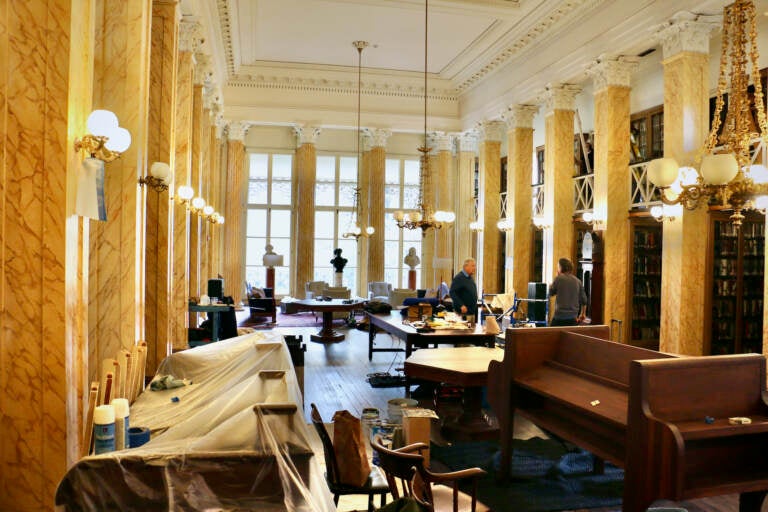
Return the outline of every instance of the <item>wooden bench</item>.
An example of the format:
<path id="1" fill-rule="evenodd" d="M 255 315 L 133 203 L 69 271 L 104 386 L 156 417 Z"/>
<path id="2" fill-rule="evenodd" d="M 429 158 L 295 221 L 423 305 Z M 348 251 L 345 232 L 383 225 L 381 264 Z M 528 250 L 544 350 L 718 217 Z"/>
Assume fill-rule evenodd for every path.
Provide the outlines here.
<path id="1" fill-rule="evenodd" d="M 507 330 L 504 361 L 489 364 L 488 398 L 499 419 L 501 431 L 501 479 L 509 478 L 515 411 L 542 428 L 575 444 L 625 469 L 624 512 L 642 512 L 658 498 L 678 500 L 738 492 L 742 493 L 740 511 L 759 510 L 768 485 L 768 408 L 766 404 L 765 357 L 758 355 L 698 357 L 680 357 L 608 341 L 607 326 L 576 327 Z M 728 417 L 744 416 L 752 418 L 751 425 L 730 425 Z M 714 423 L 705 423 L 706 416 L 714 417 Z"/>

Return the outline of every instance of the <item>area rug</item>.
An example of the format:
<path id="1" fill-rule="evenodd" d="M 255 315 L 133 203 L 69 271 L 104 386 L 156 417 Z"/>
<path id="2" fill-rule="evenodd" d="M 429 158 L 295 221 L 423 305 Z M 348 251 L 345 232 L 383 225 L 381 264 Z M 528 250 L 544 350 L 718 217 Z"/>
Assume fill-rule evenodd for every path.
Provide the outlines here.
<path id="1" fill-rule="evenodd" d="M 250 327 L 258 329 L 269 329 L 277 327 L 316 327 L 319 329 L 322 325 L 322 315 L 316 316 L 310 312 L 293 314 L 283 314 L 278 312 L 276 319 L 276 323 L 271 323 L 271 318 L 265 318 L 266 322 L 250 322 L 247 316 L 240 324 L 241 327 Z M 345 327 L 347 324 L 344 319 L 334 319 L 334 327 Z"/>
<path id="2" fill-rule="evenodd" d="M 592 475 L 592 455 L 552 439 L 533 438 L 528 440 L 514 440 L 514 452 L 512 470 L 512 480 L 506 484 L 497 484 L 496 477 L 499 461 L 499 447 L 496 441 L 456 443 L 450 446 L 431 445 L 431 457 L 447 466 L 451 471 L 477 466 L 489 472 L 478 484 L 478 499 L 495 511 L 540 512 L 608 507 L 620 505 L 623 489 L 623 471 L 606 461 L 604 474 Z"/>

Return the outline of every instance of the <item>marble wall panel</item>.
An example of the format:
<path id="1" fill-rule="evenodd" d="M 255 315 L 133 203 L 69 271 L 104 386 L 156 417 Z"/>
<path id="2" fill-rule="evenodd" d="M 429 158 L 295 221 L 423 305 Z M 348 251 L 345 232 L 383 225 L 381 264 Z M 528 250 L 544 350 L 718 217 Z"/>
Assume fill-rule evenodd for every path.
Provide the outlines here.
<path id="1" fill-rule="evenodd" d="M 532 192 L 531 185 L 532 179 L 533 129 L 517 127 L 509 131 L 508 138 L 507 199 L 507 216 L 513 221 L 514 229 L 507 235 L 508 248 L 507 255 L 512 257 L 511 278 L 504 290 L 508 293 L 514 291 L 522 296 L 527 294 L 527 283 L 531 280 L 532 258 L 533 253 L 532 238 Z"/>
<path id="2" fill-rule="evenodd" d="M 147 374 L 153 374 L 159 362 L 170 354 L 172 334 L 171 323 L 169 315 L 171 292 L 171 282 L 170 263 L 173 258 L 171 227 L 173 223 L 171 198 L 173 190 L 158 193 L 148 188 L 145 192 L 147 211 L 145 261 L 145 304 L 146 318 L 145 339 L 148 345 L 147 358 Z M 177 58 L 177 20 L 179 16 L 178 1 L 154 1 L 152 8 L 151 33 L 149 133 L 147 150 L 149 167 L 156 161 L 165 162 L 174 168 L 175 152 L 174 110 L 175 106 Z"/>
<path id="3" fill-rule="evenodd" d="M 385 187 L 385 171 L 386 149 L 381 146 L 371 147 L 370 152 L 366 152 L 370 171 L 369 176 L 369 193 L 367 194 L 371 226 L 376 230 L 368 240 L 368 250 L 367 281 L 384 281 L 384 249 L 385 213 L 384 203 Z"/>
<path id="4" fill-rule="evenodd" d="M 203 85 L 194 83 L 193 88 L 192 102 L 191 149 L 191 185 L 195 192 L 195 197 L 206 199 L 203 189 L 202 155 L 203 123 Z M 200 213 L 193 213 L 190 218 L 189 252 L 190 256 L 189 277 L 189 296 L 198 297 L 208 290 L 201 288 L 201 244 L 202 222 Z"/>
<path id="5" fill-rule="evenodd" d="M 628 313 L 628 283 L 630 235 L 627 215 L 630 205 L 629 191 L 631 186 L 631 178 L 628 168 L 629 156 L 629 145 L 626 140 L 629 129 L 630 107 L 630 91 L 629 87 L 609 86 L 595 94 L 594 212 L 596 216 L 605 220 L 605 229 L 601 236 L 604 246 L 604 266 L 603 319 L 624 319 L 622 340 L 630 340 L 631 317 Z"/>
<path id="6" fill-rule="evenodd" d="M 172 340 L 173 348 L 183 348 L 187 346 L 189 282 L 189 241 L 190 215 L 185 205 L 174 203 L 173 210 L 172 246 L 173 250 L 172 273 L 172 296 L 169 314 L 172 327 Z M 191 133 L 192 111 L 193 61 L 192 52 L 182 51 L 177 56 L 177 72 L 174 127 L 175 135 L 174 162 L 174 196 L 180 185 L 191 185 Z"/>
<path id="7" fill-rule="evenodd" d="M 564 257 L 574 259 L 574 231 L 572 219 L 573 211 L 573 148 L 574 114 L 573 110 L 561 110 L 557 109 L 548 114 L 545 119 L 545 198 L 544 213 L 545 221 L 553 227 L 544 232 L 544 273 L 543 277 L 546 282 L 551 282 L 557 274 L 557 259 Z"/>
<path id="8" fill-rule="evenodd" d="M 296 151 L 296 165 L 297 187 L 295 220 L 296 246 L 295 273 L 296 277 L 295 288 L 297 297 L 304 298 L 305 283 L 314 280 L 314 229 L 315 225 L 314 214 L 314 194 L 316 174 L 316 149 L 314 144 L 304 143 Z"/>
<path id="9" fill-rule="evenodd" d="M 454 211 L 455 184 L 454 163 L 452 152 L 448 150 L 439 150 L 435 158 L 436 193 L 435 210 Z M 455 232 L 454 225 L 445 224 L 436 234 L 435 258 L 453 261 L 453 247 L 452 240 Z M 447 267 L 443 266 L 434 268 L 434 282 L 436 287 L 442 280 L 450 284 L 454 263 Z"/>
<path id="10" fill-rule="evenodd" d="M 706 208 L 701 207 L 694 211 L 685 210 L 679 219 L 665 221 L 663 234 L 660 350 L 690 355 L 702 355 L 704 351 L 704 336 L 707 271 L 707 245 L 709 220 Z M 692 155 L 703 143 L 707 134 L 708 112 L 708 62 L 706 54 L 683 52 L 664 61 L 664 106 L 665 114 L 664 137 L 664 155 L 676 158 L 681 165 L 692 164 Z"/>
<path id="11" fill-rule="evenodd" d="M 460 151 L 458 157 L 458 177 L 455 189 L 456 223 L 455 221 L 454 252 L 456 256 L 455 271 L 467 257 L 477 257 L 476 246 L 476 235 L 470 231 L 469 226 L 475 219 L 473 191 L 474 172 L 476 155 L 474 151 Z"/>
<path id="12" fill-rule="evenodd" d="M 500 259 L 501 249 L 501 233 L 496 226 L 500 218 L 500 142 L 487 140 L 480 144 L 480 153 L 481 193 L 484 199 L 480 202 L 483 206 L 482 215 L 484 230 L 482 236 L 483 243 L 482 256 L 482 283 L 477 287 L 486 293 L 499 293 L 503 288 L 500 277 L 502 263 Z"/>

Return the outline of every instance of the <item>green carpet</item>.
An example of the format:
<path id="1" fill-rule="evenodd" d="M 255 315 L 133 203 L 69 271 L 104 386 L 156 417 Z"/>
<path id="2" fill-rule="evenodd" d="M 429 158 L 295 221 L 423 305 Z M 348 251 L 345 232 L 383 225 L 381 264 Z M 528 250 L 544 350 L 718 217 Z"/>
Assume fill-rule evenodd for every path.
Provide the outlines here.
<path id="1" fill-rule="evenodd" d="M 528 440 L 515 440 L 512 472 L 513 478 L 508 484 L 497 484 L 496 477 L 499 461 L 498 443 L 490 441 L 459 443 L 448 446 L 431 445 L 431 456 L 453 470 L 476 466 L 488 470 L 488 474 L 478 485 L 478 499 L 496 512 L 512 511 L 521 512 L 540 512 L 605 507 L 620 505 L 623 488 L 623 471 L 607 462 L 603 475 L 592 475 L 592 455 L 555 441 L 533 438 Z"/>

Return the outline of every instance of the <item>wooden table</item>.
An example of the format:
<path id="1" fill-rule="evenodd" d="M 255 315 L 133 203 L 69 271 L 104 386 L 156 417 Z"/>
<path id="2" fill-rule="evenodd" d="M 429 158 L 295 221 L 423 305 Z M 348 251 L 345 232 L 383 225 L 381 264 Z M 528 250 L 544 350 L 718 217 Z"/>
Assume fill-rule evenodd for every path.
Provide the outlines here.
<path id="1" fill-rule="evenodd" d="M 230 310 L 234 306 L 226 304 L 220 304 L 202 305 L 196 304 L 198 305 L 188 305 L 189 312 L 197 313 L 202 312 L 211 313 L 212 327 L 212 335 L 211 340 L 215 342 L 219 340 L 219 314 Z"/>
<path id="2" fill-rule="evenodd" d="M 469 344 L 495 347 L 496 335 L 484 334 L 482 325 L 477 324 L 474 329 L 439 329 L 429 332 L 419 332 L 413 327 L 404 323 L 399 310 L 382 315 L 366 312 L 369 322 L 369 361 L 372 360 L 372 352 L 405 352 L 405 358 L 410 357 L 414 346 L 423 348 L 431 344 Z M 405 349 L 399 348 L 373 348 L 374 339 L 377 331 L 374 326 L 396 337 L 405 341 Z"/>
<path id="3" fill-rule="evenodd" d="M 482 396 L 482 388 L 487 382 L 488 367 L 491 361 L 503 361 L 504 350 L 500 348 L 478 347 L 456 347 L 417 351 L 405 360 L 404 366 L 406 377 L 454 385 L 463 387 L 462 405 L 463 413 L 454 421 L 444 423 L 442 429 L 445 436 L 451 439 L 475 439 L 498 435 L 498 428 L 490 423 L 481 410 Z"/>
<path id="4" fill-rule="evenodd" d="M 310 335 L 311 341 L 323 343 L 332 343 L 341 341 L 345 339 L 345 335 L 334 330 L 333 327 L 333 312 L 350 311 L 362 308 L 363 300 L 335 299 L 328 301 L 306 299 L 297 301 L 290 303 L 295 307 L 297 311 L 315 311 L 322 312 L 323 318 L 323 322 L 321 330 L 316 335 Z"/>

